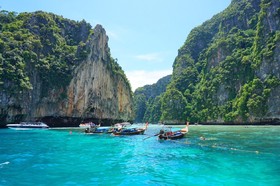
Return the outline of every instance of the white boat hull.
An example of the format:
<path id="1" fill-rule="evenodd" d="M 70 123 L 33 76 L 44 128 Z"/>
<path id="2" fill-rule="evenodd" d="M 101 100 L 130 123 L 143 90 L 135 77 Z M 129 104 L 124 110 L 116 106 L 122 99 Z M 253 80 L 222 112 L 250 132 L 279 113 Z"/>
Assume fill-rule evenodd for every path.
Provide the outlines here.
<path id="1" fill-rule="evenodd" d="M 40 129 L 47 129 L 50 127 L 44 123 L 40 122 L 29 122 L 31 123 L 25 122 L 23 122 L 19 124 L 8 124 L 7 127 L 11 129 L 18 130 L 25 130 Z"/>

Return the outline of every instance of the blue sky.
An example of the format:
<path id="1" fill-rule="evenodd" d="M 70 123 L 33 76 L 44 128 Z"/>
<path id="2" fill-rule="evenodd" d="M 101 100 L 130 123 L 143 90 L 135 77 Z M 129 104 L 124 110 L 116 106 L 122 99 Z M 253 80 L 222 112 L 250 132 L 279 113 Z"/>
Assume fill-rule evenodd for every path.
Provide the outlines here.
<path id="1" fill-rule="evenodd" d="M 231 0 L 44 0 L 0 0 L 0 5 L 2 10 L 14 11 L 19 13 L 22 12 L 33 12 L 39 10 L 50 12 L 60 15 L 66 18 L 78 21 L 84 20 L 90 23 L 93 27 L 97 24 L 101 24 L 105 29 L 109 38 L 109 45 L 111 52 L 113 58 L 117 58 L 118 62 L 125 72 L 132 86 L 133 90 L 144 85 L 154 83 L 160 78 L 172 73 L 172 65 L 179 49 L 183 44 L 192 28 L 202 24 L 202 23 L 223 10 L 230 4 Z"/>

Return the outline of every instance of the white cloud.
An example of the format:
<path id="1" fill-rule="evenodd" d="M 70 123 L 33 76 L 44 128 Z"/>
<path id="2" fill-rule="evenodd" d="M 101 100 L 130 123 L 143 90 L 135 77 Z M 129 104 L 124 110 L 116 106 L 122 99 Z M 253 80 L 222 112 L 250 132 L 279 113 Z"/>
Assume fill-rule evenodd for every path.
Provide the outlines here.
<path id="1" fill-rule="evenodd" d="M 160 53 L 151 53 L 147 54 L 144 54 L 135 56 L 136 59 L 146 61 L 162 61 L 162 57 Z"/>
<path id="2" fill-rule="evenodd" d="M 145 85 L 150 85 L 156 83 L 159 79 L 168 75 L 172 74 L 172 70 L 171 69 L 169 70 L 149 71 L 141 70 L 132 71 L 128 71 L 127 70 L 126 75 L 129 80 L 132 87 L 132 91 L 134 91 L 139 87 L 141 87 Z"/>

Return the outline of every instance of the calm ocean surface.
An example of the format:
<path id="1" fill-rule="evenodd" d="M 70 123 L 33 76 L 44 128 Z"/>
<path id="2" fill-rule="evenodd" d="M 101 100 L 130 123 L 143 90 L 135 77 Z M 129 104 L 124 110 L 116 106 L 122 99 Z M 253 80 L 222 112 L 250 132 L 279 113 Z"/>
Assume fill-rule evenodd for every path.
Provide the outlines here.
<path id="1" fill-rule="evenodd" d="M 241 126 L 190 126 L 190 130 L 185 138 L 177 141 L 158 141 L 156 137 L 146 138 L 158 132 L 161 127 L 154 125 L 150 125 L 145 135 L 120 137 L 105 134 L 89 135 L 83 134 L 83 130 L 71 129 L 30 130 L 20 131 L 9 129 L 0 129 L 1 140 L 0 145 L 0 185 L 6 186 L 31 185 L 67 185 L 71 186 L 80 185 L 157 185 L 161 186 L 178 185 L 239 185 L 254 186 L 258 185 L 280 186 L 280 126 L 251 126 L 247 127 Z M 200 136 L 204 136 L 207 140 L 201 140 Z"/>

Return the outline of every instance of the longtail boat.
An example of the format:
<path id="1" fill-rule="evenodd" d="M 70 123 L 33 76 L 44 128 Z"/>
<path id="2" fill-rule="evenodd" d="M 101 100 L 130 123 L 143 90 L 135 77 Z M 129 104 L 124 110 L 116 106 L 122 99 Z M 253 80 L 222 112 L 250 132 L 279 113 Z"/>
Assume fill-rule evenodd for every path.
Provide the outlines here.
<path id="1" fill-rule="evenodd" d="M 142 128 L 130 127 L 120 127 L 115 129 L 112 133 L 117 136 L 124 135 L 143 135 L 146 130 L 147 130 L 148 126 L 148 122 L 144 125 L 146 126 Z"/>
<path id="2" fill-rule="evenodd" d="M 174 131 L 174 133 L 171 129 L 171 127 L 165 128 L 166 129 L 161 129 L 158 135 L 158 139 L 163 140 L 161 139 L 166 140 L 174 140 L 183 138 L 188 131 L 189 123 L 190 122 L 187 122 L 186 127 L 180 130 Z"/>

